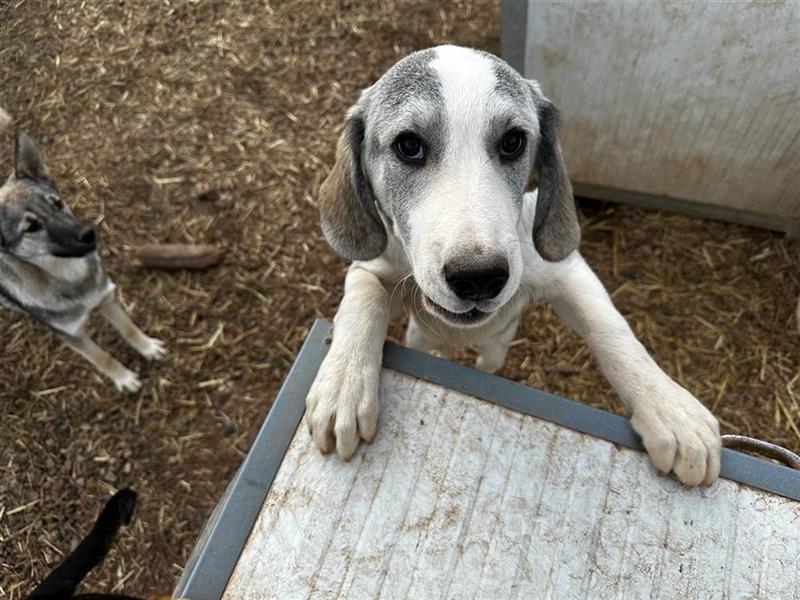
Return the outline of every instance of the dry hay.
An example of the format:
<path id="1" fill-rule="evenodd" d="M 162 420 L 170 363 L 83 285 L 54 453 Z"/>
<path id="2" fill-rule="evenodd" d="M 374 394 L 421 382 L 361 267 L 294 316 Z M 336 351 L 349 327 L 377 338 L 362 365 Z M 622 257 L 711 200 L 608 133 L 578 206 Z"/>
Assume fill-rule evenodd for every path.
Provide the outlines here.
<path id="1" fill-rule="evenodd" d="M 498 5 L 494 2 L 202 2 L 96 3 L 29 1 L 0 4 L 0 102 L 41 145 L 50 168 L 77 212 L 100 224 L 105 262 L 138 323 L 170 345 L 168 360 L 149 367 L 97 323 L 97 339 L 125 362 L 142 370 L 147 386 L 136 396 L 123 396 L 40 327 L 7 312 L 0 313 L 0 337 L 3 341 L 0 377 L 0 597 L 19 598 L 78 540 L 112 490 L 127 484 L 139 492 L 140 505 L 134 521 L 104 566 L 91 576 L 86 588 L 140 593 L 171 590 L 201 526 L 246 451 L 314 316 L 332 317 L 340 292 L 345 264 L 333 255 L 319 234 L 312 193 L 331 162 L 335 136 L 347 105 L 391 63 L 411 50 L 447 41 L 498 51 Z M 798 449 L 797 341 L 791 310 L 798 291 L 799 246 L 760 230 L 585 203 L 584 251 L 636 331 L 661 364 L 717 412 L 726 431 L 757 435 Z M 617 408 L 613 395 L 596 371 L 582 343 L 544 308 L 531 308 L 504 375 L 606 408 Z M 150 242 L 217 243 L 225 249 L 223 264 L 207 272 L 160 273 L 139 270 L 130 262 L 129 248 Z M 9 169 L 10 132 L 1 137 L 0 168 Z"/>

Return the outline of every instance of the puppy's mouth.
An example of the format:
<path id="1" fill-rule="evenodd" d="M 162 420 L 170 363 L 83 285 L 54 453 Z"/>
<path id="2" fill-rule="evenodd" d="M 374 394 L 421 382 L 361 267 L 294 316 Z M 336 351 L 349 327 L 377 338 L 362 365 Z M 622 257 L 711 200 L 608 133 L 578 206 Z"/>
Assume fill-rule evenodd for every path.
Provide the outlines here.
<path id="1" fill-rule="evenodd" d="M 477 326 L 489 319 L 493 313 L 482 311 L 476 307 L 464 312 L 458 313 L 450 311 L 432 301 L 428 296 L 423 294 L 423 305 L 426 310 L 451 325 L 464 327 Z"/>

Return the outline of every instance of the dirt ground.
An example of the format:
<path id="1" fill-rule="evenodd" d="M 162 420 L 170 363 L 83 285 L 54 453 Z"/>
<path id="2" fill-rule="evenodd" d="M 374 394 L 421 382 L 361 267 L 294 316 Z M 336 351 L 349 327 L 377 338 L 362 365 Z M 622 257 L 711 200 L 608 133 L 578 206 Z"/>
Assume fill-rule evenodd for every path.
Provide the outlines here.
<path id="1" fill-rule="evenodd" d="M 0 598 L 20 599 L 81 537 L 112 490 L 128 485 L 139 491 L 140 503 L 133 525 L 124 530 L 108 561 L 88 578 L 85 589 L 143 594 L 172 589 L 201 527 L 248 448 L 313 318 L 332 316 L 341 293 L 345 263 L 333 255 L 317 228 L 314 191 L 331 163 L 336 134 L 347 105 L 386 68 L 409 51 L 446 41 L 499 51 L 499 5 L 494 1 L 270 2 L 95 2 L 26 0 L 0 3 L 0 102 L 41 145 L 50 169 L 76 212 L 100 225 L 105 263 L 136 320 L 150 333 L 165 340 L 171 351 L 166 361 L 148 366 L 98 322 L 95 337 L 125 363 L 142 371 L 146 385 L 140 393 L 124 396 L 39 326 L 6 310 L 0 314 Z M 726 432 L 743 432 L 800 449 L 797 334 L 792 310 L 800 288 L 800 246 L 770 232 L 582 201 L 584 228 L 582 250 L 639 336 L 663 367 L 716 412 Z M 560 324 L 547 307 L 530 308 L 503 375 L 608 409 L 620 408 L 579 339 Z M 224 247 L 224 263 L 209 271 L 171 273 L 140 270 L 131 263 L 130 248 L 153 242 L 214 242 Z M 1 134 L 0 169 L 11 169 L 11 133 Z"/>

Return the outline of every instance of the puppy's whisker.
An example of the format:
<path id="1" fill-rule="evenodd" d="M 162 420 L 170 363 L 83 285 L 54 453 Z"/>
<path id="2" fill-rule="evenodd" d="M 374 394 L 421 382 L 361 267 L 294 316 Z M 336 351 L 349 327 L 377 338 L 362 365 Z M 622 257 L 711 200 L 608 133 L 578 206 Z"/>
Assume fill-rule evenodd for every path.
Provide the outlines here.
<path id="1" fill-rule="evenodd" d="M 389 301 L 390 307 L 394 297 L 394 296 L 397 291 L 400 287 L 401 300 L 402 298 L 404 289 L 406 281 L 413 277 L 413 272 L 409 272 L 409 273 L 400 279 L 393 287 L 391 292 L 389 296 Z"/>
<path id="2" fill-rule="evenodd" d="M 415 307 L 419 306 L 417 311 L 417 315 L 426 328 L 433 332 L 441 338 L 446 339 L 446 334 L 441 324 L 436 319 L 431 316 L 431 320 L 427 321 L 428 314 L 421 297 L 422 293 L 419 287 L 417 287 L 414 292 L 413 303 Z"/>

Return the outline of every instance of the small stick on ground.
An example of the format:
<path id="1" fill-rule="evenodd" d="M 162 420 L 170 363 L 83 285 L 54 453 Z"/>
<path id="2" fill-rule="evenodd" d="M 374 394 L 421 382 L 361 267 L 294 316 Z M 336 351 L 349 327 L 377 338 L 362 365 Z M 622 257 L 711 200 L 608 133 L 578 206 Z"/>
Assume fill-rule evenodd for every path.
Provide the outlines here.
<path id="1" fill-rule="evenodd" d="M 140 266 L 148 268 L 171 269 L 204 269 L 218 264 L 221 259 L 221 252 L 218 247 L 206 244 L 156 244 L 139 247 L 135 252 L 135 258 Z"/>

